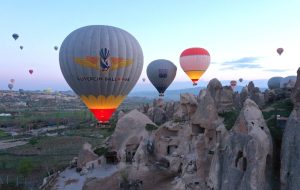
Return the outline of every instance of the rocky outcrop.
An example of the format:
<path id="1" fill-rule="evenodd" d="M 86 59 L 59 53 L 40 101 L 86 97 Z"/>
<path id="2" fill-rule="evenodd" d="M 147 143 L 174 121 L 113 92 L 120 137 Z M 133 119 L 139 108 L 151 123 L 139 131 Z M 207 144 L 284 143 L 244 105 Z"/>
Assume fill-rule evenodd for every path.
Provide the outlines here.
<path id="1" fill-rule="evenodd" d="M 227 138 L 224 146 L 219 146 L 214 155 L 213 162 L 214 164 L 211 168 L 208 181 L 210 188 L 221 190 L 242 189 L 247 189 L 258 190 L 256 189 L 266 190 L 271 189 L 271 174 L 270 172 L 272 167 L 271 163 L 272 157 L 272 141 L 271 136 L 261 112 L 253 100 L 247 99 L 235 124 Z"/>
<path id="2" fill-rule="evenodd" d="M 197 108 L 197 102 L 196 97 L 192 94 L 184 93 L 180 95 L 180 104 L 176 110 L 175 111 L 174 116 L 173 114 L 173 119 L 176 121 L 186 121 L 190 119 L 191 117 L 195 112 Z"/>
<path id="3" fill-rule="evenodd" d="M 142 109 L 152 121 L 158 125 L 160 125 L 173 118 L 174 113 L 179 104 L 175 102 L 164 102 L 164 100 L 160 98 L 158 99 L 154 99 L 153 102 L 153 106 L 149 107 L 149 105 L 144 105 Z"/>
<path id="4" fill-rule="evenodd" d="M 91 149 L 91 145 L 89 143 L 85 143 L 83 146 L 82 150 L 80 150 L 77 162 L 77 167 L 82 169 L 82 168 L 86 166 L 86 162 L 87 164 L 88 162 L 96 160 L 98 157 Z"/>
<path id="5" fill-rule="evenodd" d="M 226 86 L 222 87 L 222 85 L 218 79 L 214 78 L 209 83 L 207 87 L 207 89 L 210 93 L 211 96 L 215 102 L 215 104 L 219 113 L 222 112 L 232 110 L 234 107 L 234 101 L 233 92 L 231 88 L 231 87 Z"/>
<path id="6" fill-rule="evenodd" d="M 146 124 L 151 124 L 155 125 L 147 116 L 140 112 L 136 110 L 133 110 L 121 117 L 118 121 L 114 132 L 110 140 L 109 146 L 111 150 L 113 150 L 117 152 L 121 162 L 125 162 L 127 161 L 131 162 L 133 157 L 135 156 L 136 151 L 144 137 L 148 134 L 145 128 Z"/>
<path id="7" fill-rule="evenodd" d="M 167 120 L 167 118 L 166 113 L 164 109 L 160 107 L 150 107 L 147 113 L 148 117 L 155 123 L 158 125 L 160 125 L 166 122 Z"/>
<path id="8" fill-rule="evenodd" d="M 265 103 L 264 100 L 264 95 L 261 93 L 259 88 L 257 86 L 256 88 L 254 84 L 251 80 L 251 82 L 249 82 L 248 86 L 248 90 L 249 94 L 248 95 L 251 100 L 252 100 L 261 108 L 263 107 Z"/>
<path id="9" fill-rule="evenodd" d="M 299 157 L 300 153 L 300 99 L 300 67 L 297 72 L 298 76 L 297 75 L 297 80 L 294 88 L 292 92 L 291 98 L 294 105 L 294 109 L 288 119 L 285 129 L 282 141 L 281 156 L 281 190 L 290 190 L 299 189 L 300 185 L 300 161 Z"/>

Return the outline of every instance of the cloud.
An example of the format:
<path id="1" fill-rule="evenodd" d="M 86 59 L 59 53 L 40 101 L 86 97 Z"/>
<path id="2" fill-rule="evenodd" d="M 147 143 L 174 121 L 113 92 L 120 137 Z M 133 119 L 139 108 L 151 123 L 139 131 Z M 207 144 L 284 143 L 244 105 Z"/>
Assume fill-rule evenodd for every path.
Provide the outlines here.
<path id="1" fill-rule="evenodd" d="M 289 69 L 266 69 L 263 71 L 274 72 L 282 72 L 289 71 Z"/>
<path id="2" fill-rule="evenodd" d="M 257 57 L 244 57 L 236 60 L 223 62 L 222 65 L 223 66 L 225 66 L 224 70 L 241 69 L 245 68 L 252 69 L 261 68 L 263 67 L 259 64 L 252 64 L 254 63 L 261 58 Z"/>
<path id="3" fill-rule="evenodd" d="M 229 64 L 240 63 L 251 63 L 255 62 L 261 58 L 258 57 L 244 57 L 236 60 L 224 62 L 225 63 L 222 63 L 227 65 L 227 64 L 231 65 Z"/>

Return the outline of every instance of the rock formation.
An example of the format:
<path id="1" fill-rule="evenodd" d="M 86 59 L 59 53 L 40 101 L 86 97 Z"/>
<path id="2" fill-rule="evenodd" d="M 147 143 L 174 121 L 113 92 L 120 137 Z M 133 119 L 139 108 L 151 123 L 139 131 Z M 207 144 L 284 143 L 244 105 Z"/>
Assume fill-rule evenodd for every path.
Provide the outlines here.
<path id="1" fill-rule="evenodd" d="M 189 120 L 189 119 L 195 112 L 197 108 L 197 102 L 196 97 L 192 94 L 184 93 L 180 95 L 180 105 L 175 107 L 177 108 L 173 110 L 175 111 L 175 112 L 173 116 L 174 121 L 185 121 Z"/>
<path id="2" fill-rule="evenodd" d="M 208 182 L 210 188 L 221 190 L 242 189 L 252 189 L 254 190 L 259 189 L 264 190 L 271 189 L 271 174 L 270 172 L 272 167 L 271 163 L 272 157 L 272 141 L 271 136 L 261 112 L 253 100 L 247 99 L 244 104 L 243 108 L 228 137 L 223 146 L 219 146 L 214 155 L 213 162 L 214 163 L 211 167 Z"/>
<path id="3" fill-rule="evenodd" d="M 91 145 L 89 143 L 85 143 L 83 146 L 82 150 L 80 150 L 77 162 L 77 167 L 81 169 L 86 166 L 86 162 L 87 164 L 88 162 L 96 160 L 98 157 L 99 156 L 95 154 L 91 149 Z"/>
<path id="4" fill-rule="evenodd" d="M 207 89 L 210 93 L 210 94 L 214 101 L 216 106 L 219 113 L 226 111 L 232 110 L 234 107 L 234 99 L 233 94 L 234 94 L 231 88 L 232 87 L 226 86 L 222 87 L 222 85 L 218 79 L 214 78 L 209 83 L 207 87 Z"/>
<path id="5" fill-rule="evenodd" d="M 131 162 L 133 157 L 135 156 L 136 151 L 139 146 L 141 142 L 148 133 L 145 129 L 146 124 L 151 124 L 155 125 L 147 116 L 136 110 L 132 110 L 118 120 L 115 131 L 110 140 L 110 149 L 117 152 L 118 156 L 121 159 L 119 160 L 124 162 L 128 161 Z"/>
<path id="6" fill-rule="evenodd" d="M 290 190 L 299 189 L 300 185 L 300 161 L 299 157 L 300 153 L 300 67 L 297 72 L 297 80 L 294 88 L 292 92 L 291 98 L 294 105 L 294 109 L 291 114 L 287 122 L 282 141 L 281 156 L 281 190 Z"/>

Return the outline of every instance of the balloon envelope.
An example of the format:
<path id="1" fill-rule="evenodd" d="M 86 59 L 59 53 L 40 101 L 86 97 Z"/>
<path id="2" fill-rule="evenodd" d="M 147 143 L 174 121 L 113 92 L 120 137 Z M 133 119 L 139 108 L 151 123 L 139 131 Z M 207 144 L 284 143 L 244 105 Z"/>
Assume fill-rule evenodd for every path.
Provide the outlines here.
<path id="1" fill-rule="evenodd" d="M 8 83 L 8 87 L 11 91 L 13 87 L 13 84 L 10 83 L 9 85 Z"/>
<path id="2" fill-rule="evenodd" d="M 190 48 L 183 51 L 180 56 L 180 64 L 182 68 L 184 71 L 192 81 L 193 83 L 193 85 L 197 85 L 197 82 L 207 69 L 209 67 L 210 61 L 210 55 L 208 51 L 206 49 L 202 48 Z"/>
<path id="3" fill-rule="evenodd" d="M 19 38 L 19 35 L 15 33 L 11 35 L 13 36 L 12 37 L 16 40 Z"/>
<path id="4" fill-rule="evenodd" d="M 285 50 L 282 48 L 278 48 L 277 51 L 277 52 L 280 56 L 283 52 Z"/>
<path id="5" fill-rule="evenodd" d="M 177 68 L 171 61 L 163 59 L 160 59 L 153 61 L 148 65 L 147 70 L 147 75 L 150 81 L 154 86 L 160 94 L 160 96 L 163 96 L 163 94 L 170 84 L 171 84 L 175 77 L 176 76 Z"/>
<path id="6" fill-rule="evenodd" d="M 31 70 L 30 68 L 29 73 L 32 74 L 33 72 L 32 68 Z"/>
<path id="7" fill-rule="evenodd" d="M 146 78 L 142 78 L 142 81 L 145 82 L 146 80 Z"/>
<path id="8" fill-rule="evenodd" d="M 12 83 L 12 85 L 15 81 L 15 79 L 10 79 L 10 83 Z"/>
<path id="9" fill-rule="evenodd" d="M 58 47 L 56 46 L 54 46 L 54 50 L 58 50 Z"/>
<path id="10" fill-rule="evenodd" d="M 297 76 L 290 76 L 283 78 L 280 82 L 280 88 L 287 88 L 292 89 L 294 87 L 297 80 Z"/>
<path id="11" fill-rule="evenodd" d="M 21 51 L 23 48 L 23 46 L 20 46 Z"/>
<path id="12" fill-rule="evenodd" d="M 94 25 L 80 28 L 74 31 L 67 36 L 60 47 L 59 60 L 62 73 L 65 79 L 69 85 L 82 100 L 98 120 L 102 123 L 106 123 L 114 112 L 134 86 L 139 79 L 143 66 L 143 55 L 142 50 L 137 40 L 129 33 L 119 28 L 101 25 Z"/>
<path id="13" fill-rule="evenodd" d="M 237 81 L 236 80 L 232 80 L 231 82 L 230 80 L 230 85 L 233 90 L 236 86 L 237 84 Z"/>
<path id="14" fill-rule="evenodd" d="M 239 78 L 239 82 L 243 82 L 243 78 Z"/>

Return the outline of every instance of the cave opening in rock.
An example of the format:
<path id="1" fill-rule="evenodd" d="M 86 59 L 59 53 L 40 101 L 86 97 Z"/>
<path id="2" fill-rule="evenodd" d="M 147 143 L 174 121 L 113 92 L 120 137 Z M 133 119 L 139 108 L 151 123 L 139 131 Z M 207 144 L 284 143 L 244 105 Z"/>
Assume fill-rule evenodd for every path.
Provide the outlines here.
<path id="1" fill-rule="evenodd" d="M 238 167 L 238 163 L 241 158 L 243 158 L 243 152 L 241 151 L 239 151 L 235 160 L 235 167 Z"/>
<path id="2" fill-rule="evenodd" d="M 168 145 L 167 148 L 167 155 L 171 155 L 174 151 L 175 152 L 178 147 L 177 145 Z"/>
<path id="3" fill-rule="evenodd" d="M 108 164 L 114 164 L 118 163 L 119 159 L 118 161 L 117 154 L 117 152 L 115 151 L 110 151 L 112 152 L 107 152 L 105 155 L 107 165 Z"/>
<path id="4" fill-rule="evenodd" d="M 194 135 L 203 134 L 205 133 L 205 128 L 201 127 L 201 125 L 199 125 L 193 124 L 192 127 L 192 132 Z"/>
<path id="5" fill-rule="evenodd" d="M 247 158 L 245 157 L 243 157 L 242 164 L 242 170 L 245 171 L 246 171 L 247 165 Z"/>
<path id="6" fill-rule="evenodd" d="M 130 145 L 126 145 L 126 151 L 125 149 L 126 155 L 126 162 L 128 163 L 132 163 L 134 157 L 137 149 L 138 147 L 138 145 L 134 144 Z"/>

